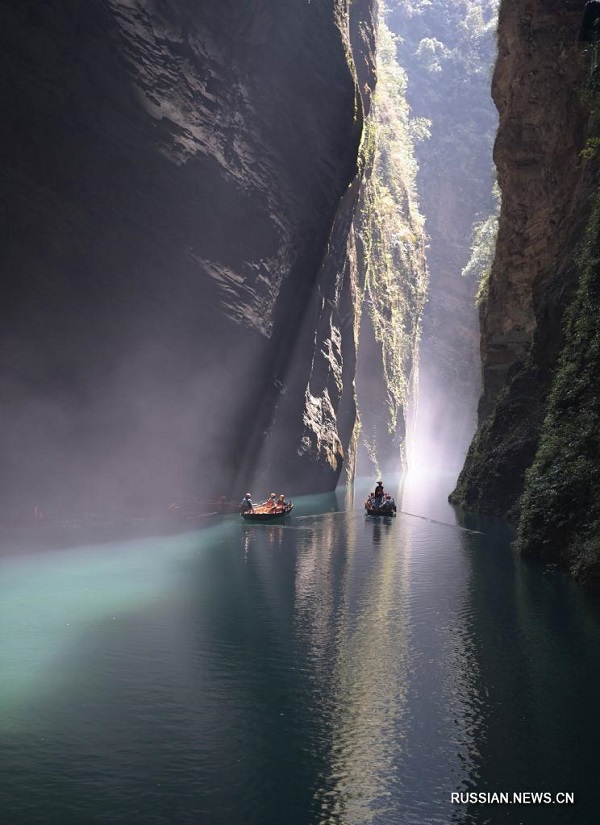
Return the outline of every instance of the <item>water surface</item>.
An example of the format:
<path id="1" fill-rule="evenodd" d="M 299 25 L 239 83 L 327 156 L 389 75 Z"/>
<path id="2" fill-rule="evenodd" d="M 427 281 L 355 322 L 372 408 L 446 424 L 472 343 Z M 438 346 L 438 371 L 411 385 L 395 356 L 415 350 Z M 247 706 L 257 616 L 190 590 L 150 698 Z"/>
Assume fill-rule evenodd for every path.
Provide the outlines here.
<path id="1" fill-rule="evenodd" d="M 367 518 L 348 495 L 302 499 L 285 525 L 246 525 L 234 517 L 195 533 L 126 539 L 89 532 L 67 547 L 45 536 L 5 535 L 0 567 L 0 806 L 2 821 L 15 825 L 171 824 L 258 825 L 480 823 L 588 823 L 596 820 L 598 760 L 597 752 L 600 619 L 599 603 L 555 570 L 515 558 L 505 534 L 490 527 L 478 533 L 459 527 L 441 495 L 431 499 L 434 481 L 404 498 L 412 515 L 384 521 Z M 456 805 L 450 799 L 455 791 L 564 791 L 576 793 L 576 805 Z"/>

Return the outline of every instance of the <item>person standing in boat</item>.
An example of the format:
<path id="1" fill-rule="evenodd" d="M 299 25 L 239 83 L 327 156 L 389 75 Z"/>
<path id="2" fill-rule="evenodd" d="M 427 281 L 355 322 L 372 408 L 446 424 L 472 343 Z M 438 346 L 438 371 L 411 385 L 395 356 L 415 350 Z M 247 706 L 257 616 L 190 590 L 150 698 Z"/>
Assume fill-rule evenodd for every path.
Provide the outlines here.
<path id="1" fill-rule="evenodd" d="M 374 492 L 375 502 L 376 506 L 379 507 L 383 498 L 384 494 L 384 488 L 382 480 L 378 481 Z"/>

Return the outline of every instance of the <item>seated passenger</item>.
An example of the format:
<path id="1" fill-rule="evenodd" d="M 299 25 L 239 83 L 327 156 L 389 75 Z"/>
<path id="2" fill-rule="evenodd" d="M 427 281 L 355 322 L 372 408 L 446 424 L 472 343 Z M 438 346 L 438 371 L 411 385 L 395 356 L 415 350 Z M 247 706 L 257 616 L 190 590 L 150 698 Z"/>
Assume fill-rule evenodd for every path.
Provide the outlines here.
<path id="1" fill-rule="evenodd" d="M 280 495 L 277 501 L 277 509 L 283 512 L 284 509 L 286 504 L 284 494 L 280 494 Z"/>
<path id="2" fill-rule="evenodd" d="M 253 504 L 251 498 L 251 493 L 247 492 L 245 496 L 242 500 L 240 504 L 240 508 L 241 512 L 248 512 L 253 511 Z"/>

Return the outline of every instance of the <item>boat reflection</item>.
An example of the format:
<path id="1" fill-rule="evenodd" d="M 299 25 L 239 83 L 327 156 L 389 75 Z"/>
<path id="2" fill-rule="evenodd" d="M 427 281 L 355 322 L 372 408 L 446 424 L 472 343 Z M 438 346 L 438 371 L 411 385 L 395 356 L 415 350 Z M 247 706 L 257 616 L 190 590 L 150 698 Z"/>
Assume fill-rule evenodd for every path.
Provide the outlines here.
<path id="1" fill-rule="evenodd" d="M 378 518 L 367 519 L 372 523 L 373 529 L 373 534 L 372 536 L 374 545 L 381 545 L 382 537 L 391 528 L 394 522 L 391 517 L 376 517 Z"/>

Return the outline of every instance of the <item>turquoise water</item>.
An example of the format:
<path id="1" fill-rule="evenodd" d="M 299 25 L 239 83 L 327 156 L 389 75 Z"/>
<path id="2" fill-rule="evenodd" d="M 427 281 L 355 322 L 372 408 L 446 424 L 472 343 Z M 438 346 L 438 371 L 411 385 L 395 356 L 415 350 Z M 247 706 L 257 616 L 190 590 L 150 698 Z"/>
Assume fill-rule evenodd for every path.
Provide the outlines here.
<path id="1" fill-rule="evenodd" d="M 258 825 L 480 823 L 592 823 L 598 806 L 597 757 L 600 603 L 552 569 L 517 559 L 502 531 L 485 525 L 476 532 L 459 527 L 441 493 L 447 480 L 433 479 L 408 491 L 403 506 L 414 514 L 387 521 L 366 518 L 357 503 L 343 495 L 298 500 L 293 517 L 284 525 L 246 525 L 232 517 L 196 533 L 127 539 L 91 531 L 66 547 L 54 536 L 6 534 L 0 564 L 0 821 L 16 825 L 169 824 Z M 575 805 L 452 804 L 451 793 L 456 792 L 574 792 Z"/>

